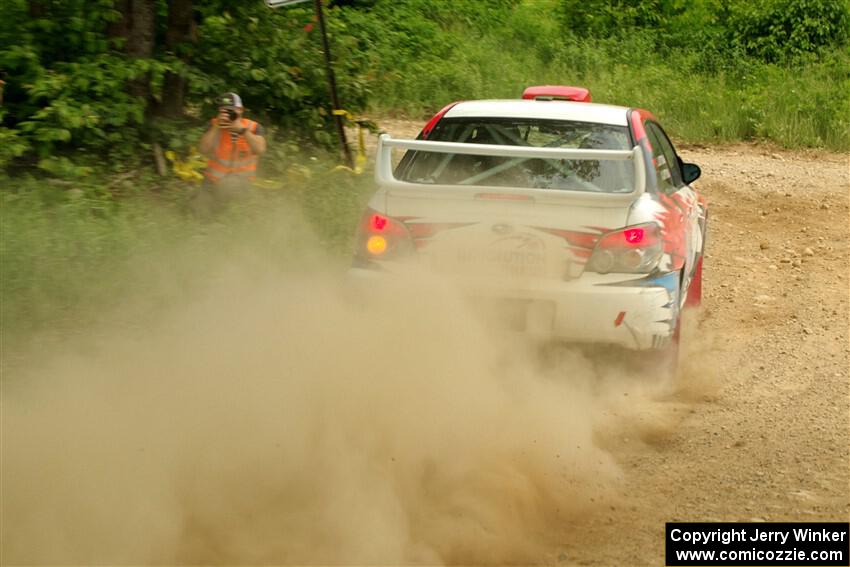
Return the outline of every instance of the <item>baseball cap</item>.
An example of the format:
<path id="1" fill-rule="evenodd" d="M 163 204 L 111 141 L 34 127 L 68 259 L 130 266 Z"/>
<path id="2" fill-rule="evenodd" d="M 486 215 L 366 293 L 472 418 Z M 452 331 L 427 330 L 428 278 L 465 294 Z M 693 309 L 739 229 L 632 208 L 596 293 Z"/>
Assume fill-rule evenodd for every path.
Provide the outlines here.
<path id="1" fill-rule="evenodd" d="M 218 106 L 223 107 L 243 108 L 241 97 L 237 94 L 233 92 L 229 92 L 221 95 L 216 99 Z"/>

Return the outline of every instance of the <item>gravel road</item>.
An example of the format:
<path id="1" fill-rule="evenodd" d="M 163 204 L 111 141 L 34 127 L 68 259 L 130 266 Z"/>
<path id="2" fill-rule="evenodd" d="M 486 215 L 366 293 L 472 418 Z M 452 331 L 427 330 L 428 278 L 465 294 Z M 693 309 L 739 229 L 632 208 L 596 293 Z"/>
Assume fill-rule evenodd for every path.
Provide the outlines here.
<path id="1" fill-rule="evenodd" d="M 684 391 L 659 405 L 673 420 L 663 432 L 651 427 L 628 439 L 620 439 L 611 448 L 624 470 L 624 496 L 620 506 L 594 514 L 580 530 L 570 529 L 561 558 L 580 564 L 657 564 L 663 555 L 664 521 L 846 521 L 850 515 L 850 388 L 848 334 L 848 192 L 850 188 L 850 161 L 847 156 L 818 152 L 792 152 L 750 145 L 729 147 L 689 146 L 681 150 L 684 159 L 700 164 L 704 174 L 698 186 L 710 202 L 709 240 L 704 275 L 704 307 L 685 339 L 697 345 L 683 368 Z M 697 383 L 696 392 L 688 392 L 688 381 Z"/>

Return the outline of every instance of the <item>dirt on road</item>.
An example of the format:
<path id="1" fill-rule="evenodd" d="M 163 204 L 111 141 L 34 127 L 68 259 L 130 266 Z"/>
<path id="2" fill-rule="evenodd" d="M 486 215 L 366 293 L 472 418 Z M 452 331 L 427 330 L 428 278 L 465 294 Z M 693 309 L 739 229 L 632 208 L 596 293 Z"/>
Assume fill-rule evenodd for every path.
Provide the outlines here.
<path id="1" fill-rule="evenodd" d="M 624 472 L 623 500 L 617 507 L 597 513 L 564 556 L 578 564 L 657 564 L 663 555 L 663 526 L 665 521 L 846 521 L 850 515 L 850 356 L 848 298 L 850 191 L 850 157 L 822 152 L 795 152 L 755 145 L 737 145 L 729 147 L 690 146 L 681 149 L 683 159 L 699 164 L 704 172 L 698 186 L 710 202 L 709 233 L 705 268 L 703 308 L 685 340 L 693 341 L 699 365 L 685 363 L 683 383 L 697 379 L 702 392 L 695 397 L 683 392 L 659 403 L 658 411 L 676 416 L 663 433 L 652 427 L 616 439 L 611 449 Z"/>
<path id="2" fill-rule="evenodd" d="M 682 368 L 676 384 L 646 382 L 618 360 L 599 360 L 570 348 L 546 352 L 515 344 L 469 315 L 461 300 L 428 281 L 410 282 L 416 297 L 389 294 L 377 303 L 351 303 L 338 282 L 343 266 L 314 257 L 299 271 L 258 275 L 240 264 L 213 279 L 195 304 L 178 308 L 156 327 L 104 334 L 60 351 L 33 355 L 31 367 L 3 380 L 3 563 L 453 564 L 658 565 L 663 561 L 665 521 L 846 521 L 850 513 L 850 248 L 850 162 L 848 156 L 816 151 L 790 151 L 761 145 L 689 146 L 681 148 L 682 157 L 703 167 L 698 187 L 711 203 L 702 308 L 685 322 Z M 415 136 L 419 123 L 384 120 L 382 126 L 397 137 Z"/>

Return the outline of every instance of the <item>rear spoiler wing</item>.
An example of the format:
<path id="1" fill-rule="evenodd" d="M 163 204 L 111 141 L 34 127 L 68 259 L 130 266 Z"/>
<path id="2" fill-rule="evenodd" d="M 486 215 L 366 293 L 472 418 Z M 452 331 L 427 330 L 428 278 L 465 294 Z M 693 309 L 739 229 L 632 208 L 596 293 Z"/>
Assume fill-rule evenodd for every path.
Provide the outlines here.
<path id="1" fill-rule="evenodd" d="M 537 188 L 486 187 L 495 191 L 507 191 L 513 194 L 541 195 L 563 194 L 591 201 L 601 201 L 607 204 L 631 202 L 645 192 L 646 184 L 646 176 L 643 152 L 639 145 L 630 150 L 611 150 L 571 149 L 502 145 L 480 144 L 394 139 L 387 134 L 381 134 L 378 141 L 375 172 L 375 180 L 380 186 L 400 190 L 433 189 L 441 187 L 456 189 L 466 189 L 477 192 L 484 187 L 479 185 L 429 185 L 402 181 L 395 178 L 393 170 L 392 153 L 393 148 L 409 150 L 443 153 L 522 158 L 610 160 L 617 161 L 631 161 L 634 169 L 635 189 L 628 193 L 598 193 L 582 191 L 544 189 Z"/>

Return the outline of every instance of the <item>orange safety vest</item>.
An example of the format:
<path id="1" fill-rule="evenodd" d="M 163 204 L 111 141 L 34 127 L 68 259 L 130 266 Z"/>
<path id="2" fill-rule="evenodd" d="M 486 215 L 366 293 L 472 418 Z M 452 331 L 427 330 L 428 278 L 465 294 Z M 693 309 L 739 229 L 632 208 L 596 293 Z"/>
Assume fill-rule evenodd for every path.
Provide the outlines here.
<path id="1" fill-rule="evenodd" d="M 232 134 L 229 130 L 220 130 L 213 156 L 208 159 L 206 169 L 204 173 L 208 180 L 217 183 L 227 176 L 253 181 L 255 178 L 258 159 L 257 155 L 253 153 L 244 135 L 239 135 L 234 142 Z M 242 124 L 253 133 L 257 132 L 258 122 L 242 118 Z"/>

